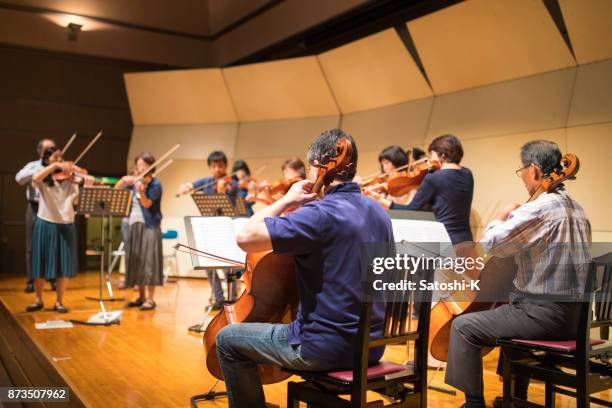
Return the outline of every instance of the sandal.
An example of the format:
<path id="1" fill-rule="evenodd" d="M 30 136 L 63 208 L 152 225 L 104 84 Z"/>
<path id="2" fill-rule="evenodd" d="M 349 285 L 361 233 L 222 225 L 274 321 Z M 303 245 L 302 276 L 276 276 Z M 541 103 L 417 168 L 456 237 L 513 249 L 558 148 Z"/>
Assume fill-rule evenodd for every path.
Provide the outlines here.
<path id="1" fill-rule="evenodd" d="M 145 300 L 141 298 L 137 298 L 137 299 L 132 301 L 127 304 L 127 307 L 132 308 L 137 307 L 141 307 L 145 301 Z"/>
<path id="2" fill-rule="evenodd" d="M 42 302 L 36 302 L 32 304 L 27 306 L 25 310 L 27 311 L 25 312 L 32 312 L 37 311 L 43 309 L 44 305 Z"/>
<path id="3" fill-rule="evenodd" d="M 66 313 L 70 310 L 64 306 L 64 305 L 60 303 L 56 303 L 54 306 L 53 311 L 60 313 Z"/>
<path id="4" fill-rule="evenodd" d="M 140 310 L 142 311 L 146 311 L 155 309 L 156 308 L 156 304 L 155 302 L 151 300 L 147 300 L 140 306 Z"/>

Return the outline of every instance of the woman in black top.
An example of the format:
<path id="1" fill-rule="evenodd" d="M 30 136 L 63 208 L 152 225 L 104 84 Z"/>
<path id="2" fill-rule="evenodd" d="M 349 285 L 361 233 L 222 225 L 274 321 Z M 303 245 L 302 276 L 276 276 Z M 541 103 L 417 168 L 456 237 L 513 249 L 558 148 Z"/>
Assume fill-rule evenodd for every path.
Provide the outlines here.
<path id="1" fill-rule="evenodd" d="M 441 164 L 441 169 L 426 175 L 415 196 L 408 205 L 391 204 L 389 209 L 422 210 L 431 206 L 437 221 L 441 222 L 445 227 L 453 244 L 473 240 L 470 224 L 470 212 L 473 195 L 474 181 L 470 170 L 459 165 L 463 155 L 463 150 L 459 139 L 452 135 L 442 135 L 432 141 L 428 148 L 431 160 L 438 160 Z"/>

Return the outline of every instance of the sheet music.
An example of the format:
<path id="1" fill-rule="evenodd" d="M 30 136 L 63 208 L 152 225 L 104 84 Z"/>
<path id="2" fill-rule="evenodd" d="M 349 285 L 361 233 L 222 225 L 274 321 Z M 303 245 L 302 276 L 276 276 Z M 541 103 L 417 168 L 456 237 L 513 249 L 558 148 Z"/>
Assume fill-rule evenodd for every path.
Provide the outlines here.
<path id="1" fill-rule="evenodd" d="M 407 251 L 413 255 L 418 256 L 419 252 L 429 256 L 434 255 L 441 255 L 445 257 L 454 257 L 455 255 L 450 238 L 443 224 L 439 222 L 407 219 L 392 219 L 392 225 L 395 242 L 403 244 L 398 246 L 398 250 L 402 253 Z M 432 243 L 432 245 L 421 245 L 424 243 Z"/>
<path id="2" fill-rule="evenodd" d="M 246 253 L 239 248 L 236 242 L 236 237 L 238 233 L 246 223 L 247 218 L 239 218 L 233 219 L 229 217 L 191 217 L 191 223 L 196 249 L 241 262 L 245 262 L 246 257 Z M 218 260 L 214 260 L 201 256 L 198 259 L 198 267 L 205 268 L 235 267 L 235 265 Z"/>

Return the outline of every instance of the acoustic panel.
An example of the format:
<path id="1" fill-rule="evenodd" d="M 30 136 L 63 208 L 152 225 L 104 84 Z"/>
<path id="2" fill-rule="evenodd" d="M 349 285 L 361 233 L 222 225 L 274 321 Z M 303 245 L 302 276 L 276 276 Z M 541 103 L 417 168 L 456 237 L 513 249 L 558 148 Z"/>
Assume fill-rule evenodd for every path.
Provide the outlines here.
<path id="1" fill-rule="evenodd" d="M 291 156 L 304 156 L 312 142 L 322 131 L 337 128 L 339 124 L 339 118 L 334 116 L 316 118 L 280 120 L 260 122 L 243 123 L 239 124 L 235 158 L 240 158 L 244 157 L 259 158 L 282 157 L 287 158 Z"/>
<path id="2" fill-rule="evenodd" d="M 559 0 L 560 5 L 571 42 L 576 58 L 579 64 L 583 64 L 603 59 L 612 58 L 612 2 L 608 0 Z"/>
<path id="3" fill-rule="evenodd" d="M 246 122 L 281 119 L 316 117 L 338 115 L 339 112 L 336 103 L 318 62 L 316 57 L 303 57 L 234 67 L 222 69 L 239 121 Z"/>
<path id="4" fill-rule="evenodd" d="M 560 128 L 565 126 L 572 95 L 576 72 L 576 68 L 569 68 L 476 88 L 456 92 L 435 97 L 428 133 L 428 141 L 442 134 L 450 133 L 458 135 L 464 140 L 481 137 L 520 133 L 530 131 Z"/>
<path id="5" fill-rule="evenodd" d="M 366 110 L 422 98 L 432 95 L 432 91 L 401 40 L 393 28 L 359 40 L 329 51 L 318 56 L 322 68 L 332 89 L 342 113 L 347 113 Z"/>
<path id="6" fill-rule="evenodd" d="M 612 59 L 601 61 L 579 66 L 568 120 L 566 126 L 573 126 L 606 122 L 612 121 Z"/>
<path id="7" fill-rule="evenodd" d="M 473 0 L 463 2 L 411 21 L 407 24 L 435 93 L 440 94 L 502 81 L 553 70 L 565 68 L 575 65 L 575 61 L 542 2 L 530 0 Z"/>
<path id="8" fill-rule="evenodd" d="M 508 204 L 525 202 L 529 196 L 520 177 L 516 176 L 515 171 L 521 167 L 519 155 L 521 146 L 532 140 L 544 139 L 556 142 L 562 151 L 566 152 L 566 133 L 565 128 L 545 131 L 525 133 L 505 136 L 491 137 L 469 140 L 462 140 L 464 151 L 464 158 L 461 164 L 472 171 L 474 178 L 475 186 L 473 202 L 472 227 L 485 227 L 496 214 Z"/>
<path id="9" fill-rule="evenodd" d="M 567 129 L 568 151 L 576 154 L 580 160 L 580 169 L 575 181 L 567 183 L 568 189 L 584 208 L 591 222 L 593 230 L 612 231 L 612 219 L 609 212 L 612 207 L 612 195 L 610 191 L 609 165 L 612 161 L 612 122 L 608 123 L 588 126 L 571 127 Z"/>
<path id="10" fill-rule="evenodd" d="M 126 87 L 133 121 L 135 125 L 175 124 L 218 123 L 236 122 L 236 117 L 220 69 L 196 69 L 194 70 L 184 70 L 125 74 Z"/>
<path id="11" fill-rule="evenodd" d="M 205 162 L 209 153 L 214 150 L 223 150 L 228 157 L 233 157 L 234 153 L 237 130 L 237 124 L 211 124 L 207 125 L 181 125 L 149 126 L 134 126 L 128 158 L 128 167 L 130 167 L 134 156 L 143 151 L 149 151 L 156 156 L 160 156 L 179 142 L 182 146 L 171 156 L 175 159 L 199 160 L 204 161 L 203 166 L 207 166 Z"/>
<path id="12" fill-rule="evenodd" d="M 433 97 L 418 100 L 382 108 L 366 111 L 348 114 L 342 117 L 342 128 L 352 134 L 355 139 L 359 149 L 363 151 L 374 151 L 378 152 L 390 145 L 399 145 L 405 148 L 414 147 L 422 147 L 425 139 L 427 124 L 432 105 Z"/>

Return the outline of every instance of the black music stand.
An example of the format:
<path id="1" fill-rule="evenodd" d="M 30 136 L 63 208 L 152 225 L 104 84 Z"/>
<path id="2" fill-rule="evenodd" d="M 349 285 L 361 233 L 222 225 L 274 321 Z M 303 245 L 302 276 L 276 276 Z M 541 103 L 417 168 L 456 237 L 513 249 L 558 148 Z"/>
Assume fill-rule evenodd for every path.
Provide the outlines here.
<path id="1" fill-rule="evenodd" d="M 223 193 L 208 193 L 196 192 L 191 195 L 199 211 L 202 216 L 227 216 L 231 217 L 242 216 L 246 216 L 247 212 L 246 206 L 243 197 L 239 196 L 231 197 L 227 194 Z M 234 203 L 232 202 L 232 198 L 234 198 Z"/>
<path id="2" fill-rule="evenodd" d="M 117 298 L 113 297 L 112 288 L 110 281 L 111 276 L 112 242 L 112 216 L 126 217 L 129 213 L 130 207 L 132 200 L 132 190 L 116 189 L 105 187 L 83 187 L 79 193 L 79 200 L 76 213 L 88 216 L 97 216 L 101 217 L 101 241 L 100 262 L 99 295 L 97 298 L 93 297 L 86 297 L 86 299 L 99 302 L 101 313 L 93 316 L 88 322 L 76 321 L 73 322 L 91 325 L 102 325 L 119 324 L 120 320 L 121 312 L 108 313 L 105 308 L 104 301 L 121 301 L 125 298 Z M 103 294 L 104 278 L 105 269 L 107 269 L 107 287 L 110 297 L 104 298 Z M 108 237 L 105 230 L 105 220 L 108 224 Z"/>

